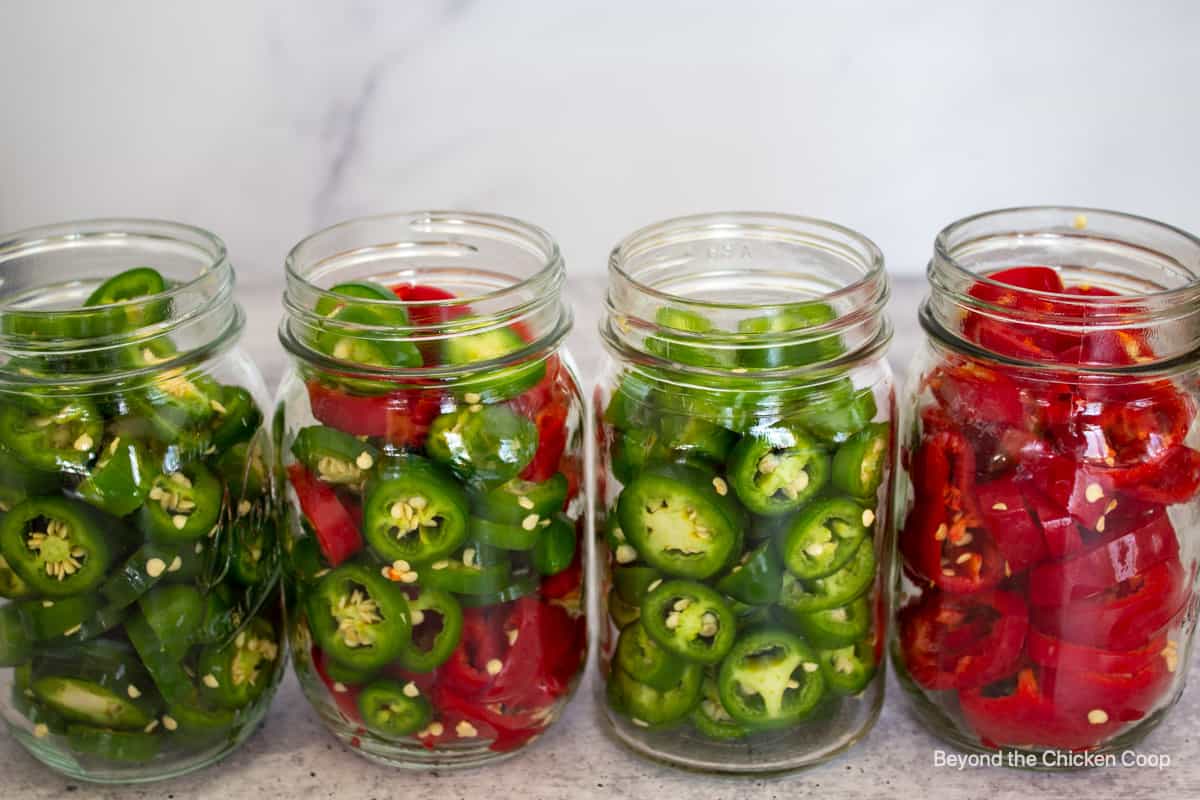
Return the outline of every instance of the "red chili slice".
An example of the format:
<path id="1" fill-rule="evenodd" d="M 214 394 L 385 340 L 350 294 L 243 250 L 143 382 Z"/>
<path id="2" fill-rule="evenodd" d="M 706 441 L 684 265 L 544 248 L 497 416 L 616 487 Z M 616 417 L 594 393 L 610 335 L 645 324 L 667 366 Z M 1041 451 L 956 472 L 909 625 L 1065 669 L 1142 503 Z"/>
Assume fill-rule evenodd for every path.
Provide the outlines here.
<path id="1" fill-rule="evenodd" d="M 984 528 L 976 506 L 974 483 L 974 452 L 963 435 L 951 430 L 929 430 L 913 459 L 911 471 L 916 497 L 915 504 L 900 535 L 900 548 L 909 567 L 929 582 L 948 591 L 959 593 L 981 592 L 995 587 L 1004 577 L 1004 559 Z"/>
<path id="2" fill-rule="evenodd" d="M 441 410 L 441 396 L 435 388 L 397 391 L 381 395 L 359 396 L 350 394 L 311 380 L 307 386 L 313 415 L 319 422 L 352 435 L 380 437 L 397 446 L 414 448 L 423 445 L 430 426 Z"/>
<path id="3" fill-rule="evenodd" d="M 938 591 L 929 591 L 899 612 L 900 640 L 906 668 L 916 682 L 928 689 L 939 690 L 972 688 L 993 682 L 1011 674 L 1019 663 L 1028 626 L 1028 611 L 1020 596 L 1009 592 L 999 591 L 965 597 Z"/>
<path id="4" fill-rule="evenodd" d="M 1050 686 L 1054 703 L 1065 713 L 1076 718 L 1093 719 L 1099 718 L 1125 723 L 1141 719 L 1160 701 L 1171 685 L 1172 674 L 1161 654 L 1146 666 L 1132 673 L 1072 672 L 1055 672 Z"/>
<path id="5" fill-rule="evenodd" d="M 480 696 L 492 686 L 495 677 L 486 670 L 488 663 L 503 656 L 508 644 L 502 640 L 504 635 L 500 627 L 490 616 L 488 609 L 464 609 L 463 631 L 458 645 L 449 658 L 438 670 L 438 683 L 449 690 L 466 697 L 474 698 Z"/>
<path id="6" fill-rule="evenodd" d="M 320 482 L 299 463 L 294 463 L 287 468 L 289 479 L 296 494 L 302 511 L 314 529 L 320 550 L 331 566 L 335 567 L 362 549 L 363 541 L 357 525 L 332 488 Z"/>
<path id="7" fill-rule="evenodd" d="M 571 564 L 567 569 L 552 576 L 543 579 L 541 583 L 541 593 L 543 597 L 552 600 L 565 600 L 580 590 L 582 586 L 583 573 L 582 562 L 582 546 L 577 546 L 575 556 Z"/>
<path id="8" fill-rule="evenodd" d="M 1053 503 L 1055 507 L 1065 510 L 1077 522 L 1086 528 L 1095 530 L 1099 521 L 1105 514 L 1113 498 L 1112 484 L 1104 474 L 1090 465 L 1067 456 L 1053 455 L 1047 458 L 1023 465 L 1018 479 L 1024 486 L 1030 486 Z"/>
<path id="9" fill-rule="evenodd" d="M 1053 676 L 1034 668 L 1025 668 L 1020 671 L 1013 685 L 1003 687 L 991 686 L 960 692 L 959 699 L 965 721 L 985 745 L 992 748 L 1030 746 L 1074 750 L 1091 749 L 1118 731 L 1123 723 L 1116 719 L 1108 719 L 1102 722 L 1089 720 L 1086 712 L 1066 709 L 1055 703 L 1052 692 Z"/>
<path id="10" fill-rule="evenodd" d="M 538 446 L 534 457 L 521 473 L 522 478 L 529 481 L 540 482 L 547 480 L 559 471 L 559 465 L 567 444 L 567 430 L 566 423 L 570 412 L 565 405 L 553 404 L 539 410 L 534 419 L 538 432 Z"/>
<path id="11" fill-rule="evenodd" d="M 1057 332 L 1011 319 L 1005 319 L 971 312 L 964 321 L 964 334 L 970 339 L 999 354 L 1025 360 L 1049 361 L 1065 346 Z M 1042 266 L 1021 266 L 998 271 L 986 276 L 1013 289 L 978 282 L 970 291 L 971 295 L 994 305 L 1013 309 L 1024 314 L 1030 312 L 1053 313 L 1055 307 L 1052 299 L 1032 293 L 1037 292 L 1061 293 L 1063 289 L 1061 278 L 1055 270 Z"/>
<path id="12" fill-rule="evenodd" d="M 326 664 L 327 657 L 323 651 L 314 645 L 311 649 L 312 662 L 319 678 L 324 684 L 342 716 L 353 725 L 362 726 L 362 720 L 357 701 L 360 690 L 358 686 L 342 684 L 331 679 L 328 674 Z"/>
<path id="13" fill-rule="evenodd" d="M 960 422 L 1008 427 L 1025 425 L 1025 415 L 1019 391 L 1013 381 L 1001 372 L 972 361 L 936 369 L 928 379 L 929 388 L 950 417 Z"/>
<path id="14" fill-rule="evenodd" d="M 1030 514 L 1017 484 L 1010 478 L 1003 478 L 979 486 L 977 492 L 979 509 L 991 537 L 1005 560 L 1008 574 L 1019 574 L 1049 556 L 1046 544 L 1040 527 Z"/>
<path id="15" fill-rule="evenodd" d="M 1032 628 L 1028 634 L 1026 649 L 1030 659 L 1041 666 L 1061 672 L 1085 672 L 1134 674 L 1151 665 L 1154 660 L 1162 658 L 1168 642 L 1166 634 L 1158 634 L 1147 644 L 1133 650 L 1115 651 L 1081 645 L 1056 638 Z"/>
<path id="16" fill-rule="evenodd" d="M 1191 598 L 1185 569 L 1176 558 L 1157 564 L 1146 571 L 1099 594 L 1059 607 L 1034 607 L 1033 621 L 1036 628 L 1052 636 L 1076 643 L 1112 650 L 1132 650 L 1141 647 L 1169 626 Z"/>
<path id="17" fill-rule="evenodd" d="M 1162 515 L 1154 518 L 1144 525 L 1062 562 L 1041 564 L 1034 569 L 1030 578 L 1030 600 L 1035 606 L 1060 606 L 1101 593 L 1120 583 L 1133 578 L 1159 563 L 1176 557 L 1179 551 L 1176 533 L 1168 517 Z"/>
<path id="18" fill-rule="evenodd" d="M 445 306 L 433 304 L 429 305 L 413 305 L 406 308 L 410 319 L 414 325 L 434 325 L 471 314 L 469 306 Z M 433 286 L 414 284 L 399 284 L 391 287 L 393 293 L 401 300 L 414 303 L 455 300 L 457 296 L 450 292 Z"/>
<path id="19" fill-rule="evenodd" d="M 1038 522 L 1050 557 L 1059 559 L 1083 549 L 1084 545 L 1078 525 L 1067 511 L 1057 506 L 1035 489 L 1026 488 L 1023 495 L 1033 516 Z"/>
<path id="20" fill-rule="evenodd" d="M 1167 449 L 1161 457 L 1124 470 L 1109 470 L 1105 472 L 1111 484 L 1137 498 L 1148 502 L 1169 505 L 1189 502 L 1200 493 L 1200 452 L 1186 446 L 1176 445 Z"/>

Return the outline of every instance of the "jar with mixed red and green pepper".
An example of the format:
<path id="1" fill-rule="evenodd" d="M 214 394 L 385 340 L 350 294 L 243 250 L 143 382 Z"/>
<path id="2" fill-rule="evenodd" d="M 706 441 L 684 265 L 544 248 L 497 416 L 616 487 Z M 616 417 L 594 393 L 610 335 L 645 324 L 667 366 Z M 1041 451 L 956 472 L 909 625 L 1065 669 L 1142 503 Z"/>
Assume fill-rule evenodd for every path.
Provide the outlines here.
<path id="1" fill-rule="evenodd" d="M 597 511 L 604 605 L 602 702 L 617 738 L 642 754 L 692 769 L 737 773 L 776 772 L 816 764 L 858 741 L 873 725 L 883 700 L 884 584 L 890 550 L 881 532 L 888 530 L 894 393 L 884 354 L 892 333 L 882 312 L 889 293 L 881 255 L 869 239 L 830 223 L 778 214 L 717 214 L 673 220 L 640 230 L 614 249 L 601 335 L 611 355 L 595 399 L 599 453 Z"/>
<path id="2" fill-rule="evenodd" d="M 0 247 L 0 678 L 0 709 L 9 730 L 36 758 L 75 778 L 108 783 L 143 782 L 177 775 L 219 760 L 246 739 L 261 721 L 283 671 L 283 628 L 278 586 L 277 507 L 270 438 L 262 423 L 266 390 L 257 371 L 237 345 L 245 316 L 232 299 L 234 276 L 221 241 L 204 231 L 166 222 L 102 219 L 33 229 L 6 236 Z"/>
<path id="3" fill-rule="evenodd" d="M 1024 750 L 1045 768 L 1078 766 L 1080 752 L 1104 753 L 1131 747 L 1156 725 L 1180 695 L 1195 628 L 1200 519 L 1200 241 L 1183 231 L 1146 219 L 1105 211 L 1064 208 L 1027 208 L 987 213 L 957 222 L 939 234 L 929 272 L 931 292 L 919 315 L 928 339 L 910 374 L 902 452 L 905 475 L 898 525 L 899 558 L 892 646 L 898 673 L 919 718 L 934 732 L 965 750 Z"/>
<path id="4" fill-rule="evenodd" d="M 320 232 L 298 244 L 287 260 L 286 316 L 279 333 L 295 364 L 280 389 L 276 434 L 291 505 L 284 551 L 291 643 L 300 684 L 325 723 L 338 738 L 368 758 L 403 767 L 471 766 L 497 760 L 532 743 L 559 717 L 583 670 L 587 645 L 583 587 L 584 520 L 582 402 L 570 359 L 562 345 L 572 317 L 561 296 L 565 268 L 553 239 L 534 226 L 492 215 L 425 212 L 351 221 Z"/>

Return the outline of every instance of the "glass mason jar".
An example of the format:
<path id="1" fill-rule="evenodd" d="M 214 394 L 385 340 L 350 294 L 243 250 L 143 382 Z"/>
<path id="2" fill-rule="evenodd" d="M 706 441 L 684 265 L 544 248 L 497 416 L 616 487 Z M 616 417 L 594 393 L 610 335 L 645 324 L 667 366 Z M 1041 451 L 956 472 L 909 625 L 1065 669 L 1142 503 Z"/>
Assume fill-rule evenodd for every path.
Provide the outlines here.
<path id="1" fill-rule="evenodd" d="M 1010 749 L 1019 764 L 1042 768 L 1086 766 L 1088 753 L 1114 752 L 1131 746 L 1156 725 L 1181 693 L 1196 622 L 1196 579 L 1200 542 L 1200 426 L 1195 422 L 1200 383 L 1200 240 L 1161 223 L 1113 212 L 1070 208 L 1021 208 L 982 214 L 954 223 L 939 234 L 929 269 L 930 294 L 919 315 L 928 337 L 913 366 L 905 409 L 899 551 L 904 569 L 897 573 L 893 651 L 898 673 L 918 717 L 937 735 L 966 750 Z"/>
<path id="2" fill-rule="evenodd" d="M 519 221 L 494 215 L 447 212 L 416 212 L 349 221 L 318 233 L 299 243 L 287 258 L 286 314 L 279 336 L 295 360 L 279 391 L 281 457 L 290 485 L 291 508 L 284 555 L 291 644 L 301 686 L 324 722 L 339 739 L 372 760 L 406 768 L 465 767 L 497 761 L 531 743 L 557 719 L 578 682 L 588 648 L 583 598 L 582 400 L 571 359 L 562 345 L 573 320 L 561 294 L 566 269 L 556 244 L 544 231 Z"/>
<path id="3" fill-rule="evenodd" d="M 10 731 L 35 757 L 72 778 L 130 784 L 178 775 L 217 761 L 250 736 L 266 711 L 283 669 L 283 628 L 278 589 L 277 508 L 269 434 L 262 428 L 265 388 L 258 371 L 237 345 L 245 317 L 233 298 L 234 275 L 222 241 L 202 230 L 168 222 L 117 219 L 67 223 L 9 234 L 0 243 L 0 600 L 0 708 Z"/>
<path id="4" fill-rule="evenodd" d="M 852 231 L 820 220 L 770 214 L 728 213 L 680 218 L 639 230 L 617 246 L 610 258 L 610 282 L 601 334 L 611 356 L 596 394 L 599 462 L 597 508 L 607 620 L 603 636 L 601 701 L 617 737 L 641 754 L 689 768 L 734 774 L 793 770 L 823 761 L 865 736 L 883 701 L 884 585 L 889 548 L 877 531 L 888 531 L 894 391 L 885 353 L 892 333 L 883 312 L 889 291 L 881 254 L 872 242 Z"/>

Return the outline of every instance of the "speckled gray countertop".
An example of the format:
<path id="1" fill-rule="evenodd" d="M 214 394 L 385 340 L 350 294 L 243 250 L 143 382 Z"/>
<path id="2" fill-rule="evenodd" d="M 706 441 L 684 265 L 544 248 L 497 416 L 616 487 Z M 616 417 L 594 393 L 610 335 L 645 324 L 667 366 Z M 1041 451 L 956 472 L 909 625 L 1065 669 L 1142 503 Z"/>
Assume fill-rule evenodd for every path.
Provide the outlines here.
<path id="1" fill-rule="evenodd" d="M 76 796 L 124 798 L 256 798 L 260 800 L 317 798 L 437 800 L 521 797 L 527 800 L 588 800 L 613 797 L 712 800 L 735 798 L 780 798 L 810 791 L 829 798 L 907 797 L 1028 799 L 1032 797 L 1145 798 L 1200 798 L 1200 695 L 1195 688 L 1200 669 L 1192 665 L 1190 687 L 1175 710 L 1138 748 L 1138 754 L 1168 756 L 1171 764 L 1166 768 L 1122 767 L 1064 774 L 1029 773 L 997 768 L 956 769 L 935 766 L 935 751 L 944 748 L 907 716 L 899 688 L 889 679 L 888 699 L 879 722 L 864 742 L 831 762 L 797 774 L 764 780 L 722 778 L 686 773 L 637 758 L 605 734 L 588 678 L 557 728 L 519 757 L 491 767 L 467 772 L 411 773 L 385 768 L 356 757 L 325 732 L 291 676 L 285 680 L 263 728 L 241 750 L 219 764 L 185 777 L 146 786 L 106 788 L 69 781 L 39 764 L 8 736 L 0 739 L 0 798 L 59 798 Z M 277 285 L 242 287 L 241 298 L 250 315 L 245 343 L 271 383 L 279 379 L 284 362 L 273 332 L 280 312 Z M 594 332 L 603 290 L 597 281 L 571 287 L 578 323 L 571 345 L 586 384 L 602 358 Z M 891 361 L 901 373 L 918 341 L 915 312 L 922 285 L 911 282 L 896 286 L 890 314 L 898 329 Z"/>

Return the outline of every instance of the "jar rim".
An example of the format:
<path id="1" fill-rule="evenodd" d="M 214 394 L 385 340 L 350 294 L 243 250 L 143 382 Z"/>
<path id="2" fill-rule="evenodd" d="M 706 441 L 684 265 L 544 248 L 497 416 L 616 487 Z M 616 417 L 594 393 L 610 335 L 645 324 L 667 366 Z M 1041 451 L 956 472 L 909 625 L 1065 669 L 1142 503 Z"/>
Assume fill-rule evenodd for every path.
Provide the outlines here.
<path id="1" fill-rule="evenodd" d="M 626 236 L 610 253 L 606 313 L 599 328 L 606 346 L 615 353 L 664 369 L 713 377 L 732 375 L 764 381 L 767 390 L 776 391 L 788 380 L 801 379 L 811 385 L 856 365 L 880 357 L 893 335 L 885 314 L 890 290 L 882 252 L 868 237 L 848 227 L 819 218 L 774 212 L 730 211 L 681 216 L 645 226 Z M 664 340 L 711 353 L 720 366 L 678 363 L 649 347 Z M 711 316 L 723 324 L 704 330 L 689 330 L 665 323 L 657 314 L 667 307 Z M 698 297 L 667 290 L 645 277 L 645 273 L 661 272 L 662 282 L 696 281 L 710 296 Z M 819 353 L 815 360 L 789 364 L 770 364 L 769 352 L 797 348 Z M 724 291 L 723 281 L 741 282 L 746 292 L 763 298 L 749 301 L 710 297 Z M 796 313 L 806 320 L 801 325 L 759 325 L 765 315 Z M 781 254 L 751 248 L 756 242 L 781 249 Z M 691 244 L 706 245 L 710 248 L 707 254 L 690 251 Z M 755 266 L 747 270 L 730 261 L 742 258 Z M 752 374 L 742 363 L 755 364 Z M 700 267 L 689 272 L 683 265 Z M 745 249 L 736 254 L 737 242 Z"/>
<path id="2" fill-rule="evenodd" d="M 716 309 L 769 309 L 798 304 L 794 302 L 768 303 L 742 303 L 690 298 L 661 290 L 641 280 L 625 266 L 631 258 L 657 245 L 707 232 L 726 231 L 774 230 L 781 234 L 802 232 L 806 229 L 836 233 L 860 246 L 864 255 L 865 270 L 858 279 L 816 299 L 835 299 L 850 294 L 886 276 L 884 254 L 871 239 L 853 229 L 821 218 L 776 212 L 754 211 L 718 211 L 679 216 L 644 226 L 627 235 L 610 252 L 609 269 L 642 291 L 663 300 Z"/>
<path id="3" fill-rule="evenodd" d="M 1012 286 L 992 279 L 988 275 L 974 272 L 966 267 L 956 255 L 956 247 L 950 243 L 954 235 L 980 222 L 1000 220 L 1022 214 L 1041 213 L 1057 213 L 1074 216 L 1073 222 L 1082 221 L 1082 226 L 1072 224 L 1078 238 L 1087 238 L 1087 226 L 1094 219 L 1127 222 L 1177 237 L 1180 242 L 1196 250 L 1196 255 L 1200 260 L 1200 237 L 1181 228 L 1146 216 L 1097 207 L 1064 205 L 1027 205 L 981 211 L 949 223 L 936 235 L 934 243 L 934 261 L 945 265 L 964 277 L 993 288 L 1011 290 Z M 1179 286 L 1134 294 L 1089 297 L 1088 302 L 1102 306 L 1129 302 L 1130 297 L 1168 300 L 1194 293 L 1200 286 L 1200 271 L 1194 271 L 1175 259 L 1171 260 L 1190 274 L 1190 281 Z M 1018 238 L 1032 234 L 1051 234 L 1051 230 L 1040 228 L 1026 231 L 1013 231 L 1005 235 Z M 1064 297 L 1062 293 L 1033 289 L 1021 289 L 1031 294 L 1057 298 Z M 1130 237 L 1121 241 L 1133 245 Z"/>
<path id="4" fill-rule="evenodd" d="M 931 292 L 921 307 L 919 319 L 926 331 L 953 346 L 960 346 L 1004 363 L 1082 373 L 1126 374 L 1173 369 L 1195 359 L 1200 352 L 1200 237 L 1178 227 L 1143 216 L 1089 206 L 1047 205 L 1011 207 L 980 212 L 949 223 L 936 236 L 927 274 Z M 1138 353 L 1134 363 L 1110 363 L 1087 358 L 1076 363 L 1031 349 L 1027 356 L 996 351 L 967 337 L 958 327 L 971 316 L 1024 330 L 1070 333 L 1083 338 L 1110 331 L 1139 330 L 1155 340 L 1154 351 Z M 1113 294 L 1031 288 L 993 279 L 1000 270 L 1044 266 L 1076 281 L 1072 286 L 1104 288 Z"/>
<path id="5" fill-rule="evenodd" d="M 126 308 L 156 300 L 174 299 L 194 289 L 212 273 L 232 270 L 225 241 L 209 230 L 173 220 L 144 217 L 95 217 L 29 227 L 3 234 L 0 240 L 0 269 L 9 258 L 19 258 L 31 249 L 46 247 L 53 249 L 76 246 L 81 241 L 92 239 L 130 239 L 139 238 L 172 240 L 183 243 L 209 245 L 210 262 L 192 277 L 172 284 L 162 292 L 134 299 L 90 307 L 98 310 Z M 50 316 L 77 309 L 55 309 L 19 308 L 21 314 Z M 17 309 L 0 294 L 0 313 Z"/>
<path id="6" fill-rule="evenodd" d="M 290 250 L 285 260 L 285 317 L 279 328 L 280 341 L 289 352 L 321 369 L 363 376 L 382 376 L 392 380 L 407 378 L 453 378 L 464 371 L 464 366 L 393 366 L 366 364 L 321 352 L 309 342 L 317 331 L 333 329 L 348 337 L 407 341 L 416 344 L 434 344 L 472 333 L 481 333 L 522 324 L 532 337 L 523 348 L 469 367 L 475 369 L 534 359 L 556 347 L 572 328 L 571 309 L 562 302 L 561 290 L 565 280 L 565 264 L 556 240 L 541 227 L 510 216 L 484 212 L 444 210 L 414 210 L 350 218 L 307 235 Z M 334 276 L 339 270 L 374 263 L 404 263 L 402 285 L 432 284 L 435 273 L 451 276 L 469 286 L 485 286 L 483 291 L 452 292 L 446 299 L 354 298 L 354 305 L 369 308 L 400 308 L 410 313 L 407 324 L 389 323 L 379 326 L 336 320 L 317 311 L 320 305 L 345 302 L 345 296 L 318 285 L 316 278 Z M 516 263 L 520 255 L 531 265 L 525 275 L 480 269 L 477 262 L 489 259 Z M 458 262 L 453 267 L 429 266 L 429 261 L 441 258 Z M 484 252 L 493 246 L 502 249 L 499 256 Z M 374 281 L 394 287 L 389 280 Z"/>
<path id="7" fill-rule="evenodd" d="M 4 265 L 25 258 L 44 257 L 66 265 L 60 282 L 42 281 L 0 297 L 0 317 L 18 317 L 22 323 L 0 330 L 0 354 L 32 364 L 49 363 L 48 369 L 0 369 L 0 384 L 13 390 L 38 381 L 60 387 L 85 387 L 115 379 L 132 380 L 206 359 L 233 343 L 244 324 L 244 315 L 232 296 L 235 278 L 225 242 L 209 230 L 173 220 L 138 217 L 100 217 L 35 226 L 0 235 L 0 286 L 5 285 Z M 95 253 L 129 255 L 130 266 L 149 266 L 163 272 L 167 263 L 181 262 L 188 272 L 180 277 L 172 275 L 164 291 L 119 302 L 62 308 L 26 307 L 20 304 L 37 300 L 58 289 L 74 293 L 95 277 L 80 275 L 71 257 Z M 100 320 L 115 313 L 128 315 L 169 302 L 170 315 L 151 322 L 142 320 L 125 328 L 99 325 L 96 333 L 77 326 L 69 334 L 41 336 L 28 332 L 54 319 Z M 143 365 L 120 357 L 122 351 L 131 347 L 152 347 L 161 341 L 170 347 L 163 356 Z"/>

